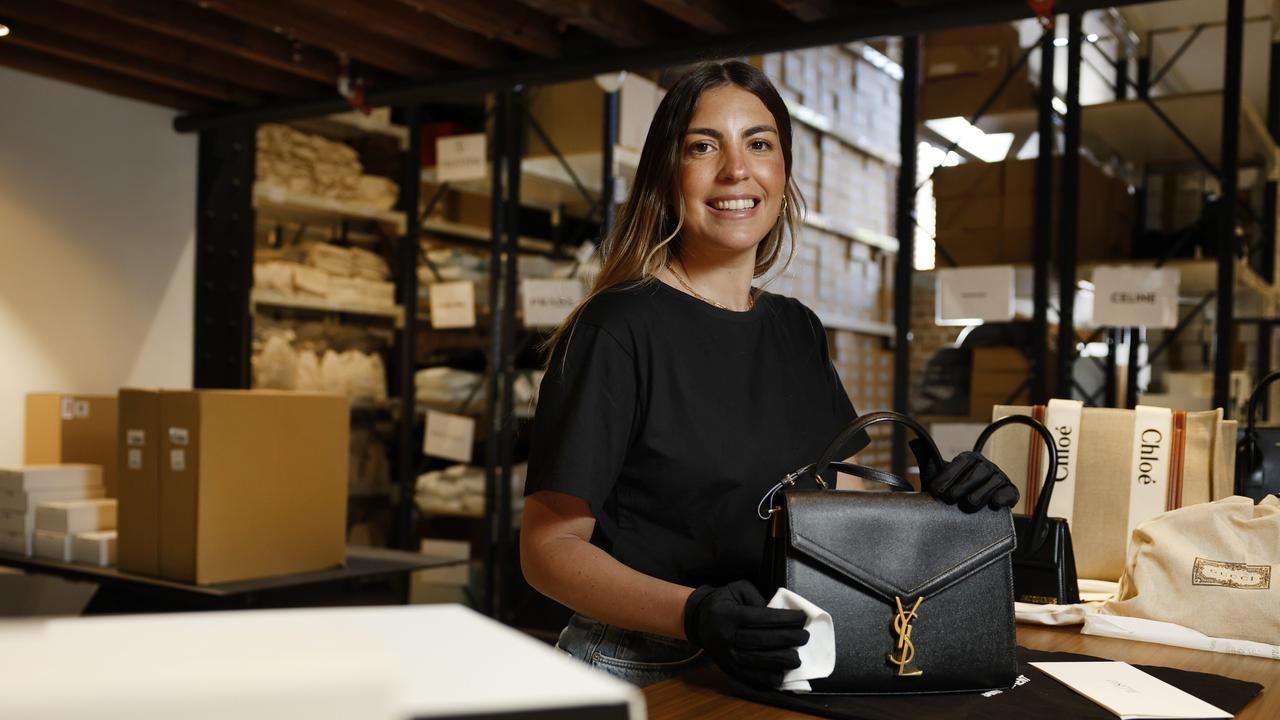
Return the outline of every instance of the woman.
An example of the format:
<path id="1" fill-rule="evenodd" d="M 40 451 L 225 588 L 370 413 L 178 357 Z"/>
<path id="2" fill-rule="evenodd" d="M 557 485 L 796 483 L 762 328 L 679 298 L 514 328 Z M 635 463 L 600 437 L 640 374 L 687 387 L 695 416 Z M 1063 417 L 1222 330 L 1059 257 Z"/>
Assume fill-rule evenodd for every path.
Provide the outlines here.
<path id="1" fill-rule="evenodd" d="M 814 314 L 798 301 L 751 287 L 785 254 L 791 255 L 802 202 L 791 176 L 791 125 L 784 103 L 762 72 L 743 62 L 701 64 L 671 87 L 652 120 L 629 201 L 621 208 L 601 273 L 591 294 L 552 338 L 553 350 L 535 416 L 521 539 L 522 568 L 531 586 L 576 611 L 557 646 L 578 658 L 642 686 L 688 670 L 710 659 L 740 679 L 770 687 L 799 662 L 795 648 L 807 642 L 803 613 L 768 608 L 753 582 L 761 575 L 765 525 L 756 515 L 756 504 L 777 479 L 818 457 L 829 440 L 857 416 L 829 358 L 824 329 Z M 975 507 L 1016 503 L 1016 491 L 993 465 L 970 459 L 947 467 L 947 485 Z M 867 445 L 863 435 L 843 449 L 848 457 Z"/>

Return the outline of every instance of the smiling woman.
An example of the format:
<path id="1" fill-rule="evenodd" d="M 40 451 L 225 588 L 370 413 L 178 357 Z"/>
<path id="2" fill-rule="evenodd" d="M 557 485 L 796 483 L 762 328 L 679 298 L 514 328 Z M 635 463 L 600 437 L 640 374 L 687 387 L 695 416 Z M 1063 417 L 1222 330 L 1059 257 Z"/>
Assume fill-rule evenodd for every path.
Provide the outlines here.
<path id="1" fill-rule="evenodd" d="M 577 612 L 560 636 L 559 649 L 604 671 L 643 685 L 690 670 L 709 660 L 743 681 L 773 687 L 799 662 L 797 648 L 807 642 L 803 612 L 766 608 L 763 557 L 767 525 L 757 517 L 757 503 L 780 477 L 822 454 L 825 444 L 857 416 L 829 357 L 825 331 L 812 311 L 799 302 L 751 285 L 793 251 L 802 200 L 791 178 L 791 122 L 782 99 L 761 71 L 742 62 L 700 64 L 669 89 L 649 129 L 632 192 L 605 247 L 605 264 L 591 293 L 550 340 L 552 351 L 534 419 L 521 538 L 521 565 L 531 585 Z M 851 438 L 840 457 L 851 456 L 867 444 L 865 432 Z"/>

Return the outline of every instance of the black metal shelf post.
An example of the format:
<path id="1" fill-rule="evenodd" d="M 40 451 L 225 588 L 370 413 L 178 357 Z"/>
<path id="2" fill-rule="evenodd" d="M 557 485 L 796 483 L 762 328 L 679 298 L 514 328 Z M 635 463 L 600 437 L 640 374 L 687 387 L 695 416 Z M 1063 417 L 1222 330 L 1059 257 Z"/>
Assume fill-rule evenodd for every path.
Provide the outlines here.
<path id="1" fill-rule="evenodd" d="M 1035 243 L 1032 254 L 1033 264 L 1032 368 L 1030 388 L 1032 404 L 1044 404 L 1048 398 L 1047 371 L 1049 367 L 1049 340 L 1047 311 L 1049 302 L 1049 262 L 1054 232 L 1052 213 L 1054 184 L 1054 110 L 1052 102 L 1054 97 L 1055 45 L 1056 29 L 1042 35 L 1040 61 L 1040 83 L 1038 103 L 1038 155 L 1035 168 Z"/>
<path id="2" fill-rule="evenodd" d="M 197 388 L 247 388 L 250 384 L 251 332 L 250 301 L 254 240 L 254 218 L 252 196 L 255 173 L 256 127 L 252 125 L 231 125 L 200 131 L 198 144 L 194 332 L 193 386 Z"/>
<path id="3" fill-rule="evenodd" d="M 1060 211 L 1061 215 L 1058 254 L 1059 304 L 1057 384 L 1056 397 L 1071 398 L 1073 394 L 1075 351 L 1077 341 L 1074 320 L 1077 272 L 1081 123 L 1080 88 L 1080 71 L 1082 47 L 1082 13 L 1074 12 L 1068 15 L 1068 49 L 1067 84 L 1065 102 L 1067 110 L 1064 120 L 1064 146 Z"/>
<path id="4" fill-rule="evenodd" d="M 399 421 L 397 425 L 397 451 L 396 476 L 400 494 L 396 510 L 395 543 L 400 549 L 417 551 L 417 544 L 414 501 L 416 477 L 420 446 L 415 440 L 413 431 L 416 408 L 416 390 L 415 383 L 418 292 L 417 273 L 417 259 L 420 251 L 422 218 L 419 212 L 421 201 L 421 113 L 417 105 L 405 108 L 405 122 L 410 137 L 404 163 L 401 193 L 406 226 L 397 248 L 397 286 L 403 311 L 403 326 L 397 334 L 397 361 L 396 376 L 399 400 Z"/>
<path id="5" fill-rule="evenodd" d="M 1217 231 L 1217 295 L 1215 325 L 1213 404 L 1229 411 L 1235 286 L 1235 264 L 1239 248 L 1239 240 L 1235 230 L 1236 206 L 1238 193 L 1239 131 L 1241 107 L 1244 7 L 1244 0 L 1227 0 L 1226 48 L 1223 93 L 1221 155 L 1221 197 Z"/>
<path id="6" fill-rule="evenodd" d="M 618 90 L 605 91 L 603 105 L 603 139 L 600 208 L 601 206 L 601 225 L 600 236 L 601 244 L 611 234 L 616 218 L 616 206 L 614 164 L 614 149 L 618 139 L 620 102 Z"/>
<path id="7" fill-rule="evenodd" d="M 916 226 L 917 130 L 919 119 L 919 87 L 921 76 L 921 48 L 919 35 L 903 36 L 903 76 L 900 84 L 901 106 L 899 140 L 901 161 L 898 178 L 896 204 L 896 231 L 899 242 L 894 279 L 894 321 L 895 327 L 893 401 L 894 410 L 901 413 L 909 413 L 911 320 L 915 230 Z M 896 474 L 906 476 L 906 452 L 905 437 L 901 427 L 894 427 L 892 448 L 892 465 Z"/>

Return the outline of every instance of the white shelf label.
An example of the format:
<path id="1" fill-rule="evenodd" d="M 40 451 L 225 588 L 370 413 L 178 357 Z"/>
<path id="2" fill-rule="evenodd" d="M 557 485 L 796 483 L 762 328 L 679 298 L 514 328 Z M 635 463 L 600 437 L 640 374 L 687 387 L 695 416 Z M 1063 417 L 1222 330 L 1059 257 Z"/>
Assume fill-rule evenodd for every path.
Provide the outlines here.
<path id="1" fill-rule="evenodd" d="M 936 317 L 938 323 L 953 324 L 971 321 L 1009 321 L 1015 317 L 1015 270 L 1013 266 L 986 266 L 963 268 L 944 268 L 937 271 L 937 294 Z"/>
<path id="2" fill-rule="evenodd" d="M 468 464 L 472 458 L 475 424 L 475 420 L 471 417 L 429 410 L 426 417 L 424 443 L 424 454 Z"/>
<path id="3" fill-rule="evenodd" d="M 482 180 L 487 176 L 487 164 L 486 157 L 487 139 L 485 133 L 476 133 L 441 137 L 436 139 L 437 181 L 444 182 Z"/>
<path id="4" fill-rule="evenodd" d="M 432 327 L 437 329 L 470 328 L 476 326 L 475 295 L 475 285 L 467 280 L 458 282 L 436 283 L 429 286 L 430 318 Z"/>
<path id="5" fill-rule="evenodd" d="M 1178 320 L 1178 297 L 1181 273 L 1175 268 L 1097 267 L 1093 273 L 1094 295 L 1093 321 L 1100 326 L 1139 326 L 1151 328 L 1174 328 Z"/>
<path id="6" fill-rule="evenodd" d="M 583 286 L 581 281 L 574 279 L 566 280 L 526 279 L 521 281 L 522 306 L 525 327 L 554 327 L 562 323 L 583 299 Z"/>

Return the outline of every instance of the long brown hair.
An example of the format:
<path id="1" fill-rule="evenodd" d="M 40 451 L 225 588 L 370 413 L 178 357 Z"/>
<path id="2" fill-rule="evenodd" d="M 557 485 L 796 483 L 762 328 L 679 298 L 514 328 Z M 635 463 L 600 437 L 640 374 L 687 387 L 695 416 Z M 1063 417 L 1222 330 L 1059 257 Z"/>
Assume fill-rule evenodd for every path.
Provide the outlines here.
<path id="1" fill-rule="evenodd" d="M 674 258 L 671 243 L 678 237 L 683 221 L 679 179 L 684 137 L 700 96 L 707 90 L 731 84 L 758 96 L 775 120 L 784 161 L 786 179 L 782 214 L 757 247 L 754 277 L 760 277 L 772 268 L 787 246 L 786 264 L 793 258 L 804 201 L 792 177 L 792 126 L 786 104 L 763 71 L 742 61 L 701 63 L 690 70 L 669 89 L 656 111 L 648 131 L 630 194 L 619 210 L 615 227 L 602 245 L 603 266 L 589 294 L 547 340 L 547 347 L 553 347 L 566 332 L 570 333 L 582 311 L 592 299 L 611 288 L 655 281 L 657 272 Z"/>

